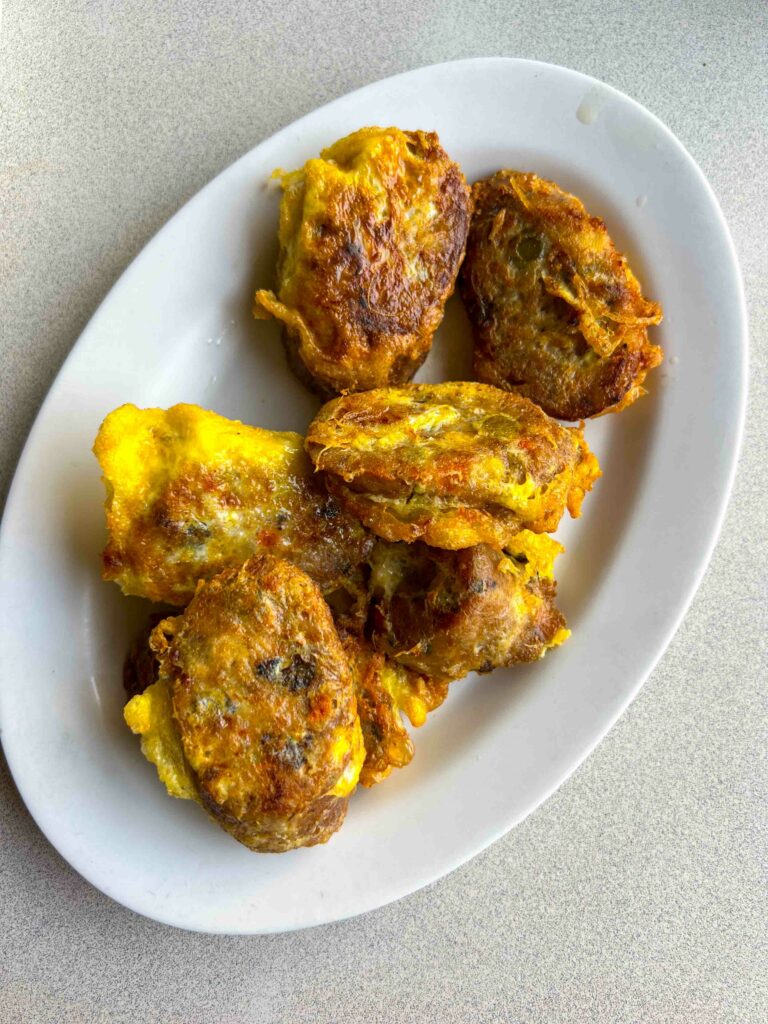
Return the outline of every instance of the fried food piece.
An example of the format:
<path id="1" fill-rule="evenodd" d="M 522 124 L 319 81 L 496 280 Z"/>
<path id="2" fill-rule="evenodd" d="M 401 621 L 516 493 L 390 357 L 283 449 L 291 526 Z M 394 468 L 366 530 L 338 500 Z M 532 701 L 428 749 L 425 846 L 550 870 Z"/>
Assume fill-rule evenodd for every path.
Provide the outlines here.
<path id="1" fill-rule="evenodd" d="M 564 618 L 554 603 L 556 587 L 552 574 L 554 559 L 563 548 L 549 536 L 523 531 L 512 538 L 504 552 L 484 544 L 457 551 L 436 550 L 420 542 L 413 544 L 378 542 L 372 557 L 370 630 L 374 647 L 414 672 L 457 680 L 470 672 L 488 672 L 497 667 L 536 660 L 569 637 Z"/>
<path id="2" fill-rule="evenodd" d="M 428 714 L 444 701 L 448 691 L 448 680 L 429 678 L 411 671 L 374 650 L 368 641 L 362 637 L 342 631 L 340 635 L 355 679 L 359 714 L 365 749 L 365 759 L 359 781 L 364 786 L 369 787 L 385 779 L 395 767 L 403 767 L 412 761 L 414 753 L 413 743 L 403 723 L 403 713 L 415 727 L 423 725 Z"/>
<path id="3" fill-rule="evenodd" d="M 275 317 L 284 323 L 284 342 L 292 369 L 303 382 L 326 398 L 345 390 L 358 391 L 409 380 L 426 357 L 463 257 L 469 223 L 469 189 L 459 166 L 449 159 L 434 133 L 370 127 L 346 136 L 295 172 L 282 174 L 283 197 L 280 210 L 277 294 L 263 289 L 256 292 L 254 314 L 258 318 Z"/>
<path id="4" fill-rule="evenodd" d="M 401 718 L 404 713 L 414 727 L 423 725 L 429 712 L 440 705 L 447 695 L 448 683 L 444 680 L 427 678 L 409 670 L 375 651 L 367 639 L 342 628 L 339 633 L 352 673 L 365 752 L 365 758 L 359 780 L 360 784 L 369 787 L 385 779 L 394 767 L 405 767 L 414 755 L 413 744 Z M 169 790 L 190 781 L 180 772 L 179 765 L 185 763 L 180 755 L 173 756 L 175 734 L 167 729 L 167 687 L 154 687 L 146 702 L 135 702 L 129 715 L 145 727 L 133 730 L 143 732 L 143 743 L 149 750 L 157 741 L 152 737 L 159 732 L 163 748 L 172 752 L 164 764 L 160 757 L 147 755 L 170 780 Z M 150 636 L 164 616 L 153 614 L 145 627 L 130 645 L 124 667 L 124 685 L 129 699 L 145 692 L 158 681 L 160 664 L 157 655 L 150 645 Z M 148 723 L 156 723 L 154 734 Z"/>
<path id="5" fill-rule="evenodd" d="M 342 595 L 349 615 L 361 614 L 366 594 L 361 565 L 372 543 L 362 526 L 328 494 L 304 452 L 299 434 L 268 431 L 229 420 L 192 405 L 177 405 L 167 410 L 145 409 L 126 404 L 111 413 L 102 424 L 94 446 L 107 489 L 106 512 L 109 541 L 102 557 L 104 579 L 117 581 L 124 593 L 183 606 L 193 597 L 197 581 L 241 563 L 254 554 L 267 552 L 289 559 L 307 572 L 331 601 Z"/>
<path id="6" fill-rule="evenodd" d="M 200 801 L 194 776 L 185 758 L 177 723 L 174 717 L 171 691 L 166 680 L 157 680 L 141 692 L 134 695 L 123 708 L 125 722 L 133 732 L 141 737 L 141 749 L 144 757 L 156 767 L 159 778 L 169 795 L 181 799 Z"/>
<path id="7" fill-rule="evenodd" d="M 305 445 L 317 469 L 327 471 L 327 486 L 344 507 L 384 539 L 411 541 L 422 539 L 431 546 L 458 549 L 485 542 L 501 548 L 523 527 L 538 532 L 555 530 L 565 508 L 578 517 L 582 499 L 600 473 L 596 458 L 590 453 L 580 429 L 562 427 L 525 398 L 483 384 L 467 383 L 411 384 L 340 397 L 324 405 L 309 428 Z"/>
<path id="8" fill-rule="evenodd" d="M 662 349 L 647 340 L 647 326 L 659 323 L 663 314 L 659 305 L 646 299 L 624 256 L 616 250 L 601 219 L 589 215 L 579 199 L 538 176 L 504 169 L 473 186 L 474 211 L 460 287 L 474 329 L 474 370 L 479 380 L 514 390 L 534 401 L 551 415 L 571 421 L 625 408 L 642 394 L 645 375 L 663 360 Z"/>
<path id="9" fill-rule="evenodd" d="M 159 680 L 127 704 L 124 717 L 133 730 L 142 734 L 144 754 L 157 764 L 159 774 L 172 795 L 196 798 L 219 825 L 250 849 L 271 853 L 324 842 L 341 826 L 365 756 L 351 671 L 328 608 L 318 588 L 307 575 L 290 563 L 264 554 L 200 583 L 194 598 L 181 616 L 165 619 L 154 630 L 150 643 L 159 660 Z"/>

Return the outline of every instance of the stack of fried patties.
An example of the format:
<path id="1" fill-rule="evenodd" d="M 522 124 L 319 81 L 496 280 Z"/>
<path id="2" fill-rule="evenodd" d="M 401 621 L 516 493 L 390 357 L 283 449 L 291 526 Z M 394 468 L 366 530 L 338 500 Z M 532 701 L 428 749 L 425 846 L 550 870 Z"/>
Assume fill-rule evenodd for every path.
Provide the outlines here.
<path id="1" fill-rule="evenodd" d="M 277 852 L 324 842 L 341 826 L 357 782 L 371 787 L 414 756 L 403 713 L 415 727 L 445 699 L 450 681 L 539 658 L 570 636 L 555 600 L 553 561 L 563 548 L 551 537 L 566 509 L 575 517 L 600 471 L 579 427 L 562 426 L 549 413 L 568 420 L 624 407 L 639 396 L 645 372 L 660 361 L 660 350 L 647 342 L 646 325 L 659 319 L 598 219 L 589 217 L 578 199 L 533 176 L 504 170 L 470 188 L 433 133 L 366 127 L 283 178 L 276 290 L 257 292 L 255 315 L 279 318 L 290 365 L 302 380 L 327 399 L 304 436 L 246 425 L 188 404 L 161 410 L 121 406 L 103 422 L 94 446 L 106 481 L 108 538 L 102 574 L 130 594 L 159 603 L 125 661 L 126 719 L 171 795 L 198 800 L 217 823 L 252 850 Z M 461 286 L 475 334 L 475 372 L 483 382 L 407 383 L 426 357 L 467 249 Z"/>

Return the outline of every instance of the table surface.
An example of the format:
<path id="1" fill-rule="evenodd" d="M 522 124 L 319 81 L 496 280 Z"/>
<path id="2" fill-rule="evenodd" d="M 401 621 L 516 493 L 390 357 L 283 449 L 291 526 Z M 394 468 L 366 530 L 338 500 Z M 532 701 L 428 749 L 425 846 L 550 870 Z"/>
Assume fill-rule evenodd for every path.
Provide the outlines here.
<path id="1" fill-rule="evenodd" d="M 469 56 L 519 56 L 563 64 L 596 76 L 637 98 L 671 127 L 699 162 L 721 201 L 740 255 L 749 301 L 752 340 L 750 408 L 741 463 L 720 544 L 688 616 L 643 692 L 596 752 L 548 802 L 513 832 L 449 877 L 395 904 L 351 921 L 285 936 L 233 938 L 186 934 L 140 918 L 89 887 L 51 848 L 30 819 L 0 758 L 0 1022 L 123 1022 L 455 1022 L 755 1022 L 768 1019 L 766 680 L 768 676 L 764 433 L 768 430 L 766 394 L 768 104 L 768 9 L 762 0 L 579 3 L 390 1 L 281 3 L 142 0 L 32 3 L 5 0 L 0 45 L 0 500 L 4 499 L 24 438 L 56 371 L 104 294 L 138 251 L 180 205 L 236 157 L 298 116 L 366 82 L 425 64 Z"/>

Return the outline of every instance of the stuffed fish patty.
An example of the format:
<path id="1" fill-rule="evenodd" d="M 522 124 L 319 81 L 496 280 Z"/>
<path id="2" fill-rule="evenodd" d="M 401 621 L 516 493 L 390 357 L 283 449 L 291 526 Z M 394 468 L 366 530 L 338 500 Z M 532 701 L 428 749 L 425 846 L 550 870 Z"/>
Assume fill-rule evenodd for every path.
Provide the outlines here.
<path id="1" fill-rule="evenodd" d="M 360 611 L 365 592 L 361 565 L 373 542 L 365 529 L 330 496 L 303 450 L 303 440 L 299 434 L 262 430 L 190 405 L 176 405 L 169 409 L 140 409 L 127 404 L 110 413 L 101 426 L 94 447 L 107 488 L 106 515 L 109 540 L 102 557 L 103 577 L 118 582 L 124 593 L 182 606 L 191 601 L 198 580 L 242 563 L 252 554 L 269 553 L 292 560 L 318 583 L 325 596 L 343 606 L 352 618 Z"/>
<path id="2" fill-rule="evenodd" d="M 327 486 L 344 508 L 385 540 L 423 541 L 433 546 L 455 549 L 488 543 L 500 548 L 522 528 L 542 532 L 554 530 L 566 508 L 577 517 L 583 497 L 601 472 L 579 429 L 563 427 L 526 399 L 482 383 L 410 384 L 343 396 L 324 405 L 308 429 L 306 447 L 316 468 L 325 472 Z"/>
<path id="3" fill-rule="evenodd" d="M 429 713 L 443 702 L 448 692 L 448 680 L 430 678 L 412 671 L 375 650 L 367 638 L 339 627 L 339 634 L 352 674 L 365 754 L 359 780 L 360 784 L 369 787 L 385 779 L 393 769 L 406 766 L 414 757 L 414 747 L 403 721 L 404 714 L 414 728 L 423 725 Z M 150 645 L 152 633 L 165 616 L 153 612 L 145 626 L 131 643 L 124 662 L 123 679 L 128 700 L 143 693 L 159 680 L 160 660 Z"/>
<path id="4" fill-rule="evenodd" d="M 307 575 L 288 562 L 264 554 L 201 584 L 183 615 L 163 620 L 152 632 L 151 645 L 159 664 L 157 681 L 127 703 L 124 714 L 131 728 L 142 735 L 144 754 L 157 765 L 159 775 L 172 795 L 197 799 L 217 823 L 240 842 L 256 851 L 275 852 L 325 842 L 343 823 L 349 798 L 357 783 L 364 756 L 354 682 L 343 647 L 320 591 Z"/>
<path id="5" fill-rule="evenodd" d="M 470 214 L 470 192 L 459 166 L 448 158 L 435 133 L 375 127 L 362 129 L 336 142 L 299 170 L 283 175 L 276 291 L 258 290 L 253 311 L 257 318 L 276 317 L 284 324 L 284 340 L 292 368 L 303 381 L 326 398 L 345 390 L 363 390 L 409 380 L 425 358 L 455 282 L 465 246 Z"/>
<path id="6" fill-rule="evenodd" d="M 522 531 L 512 539 L 504 552 L 484 544 L 456 551 L 439 550 L 418 542 L 413 544 L 378 542 L 372 555 L 371 598 L 368 626 L 374 647 L 397 663 L 424 674 L 454 680 L 473 672 L 488 672 L 497 667 L 538 660 L 549 649 L 560 644 L 569 635 L 564 618 L 554 603 L 556 588 L 552 573 L 553 561 L 563 548 L 548 536 Z"/>
<path id="7" fill-rule="evenodd" d="M 474 371 L 479 380 L 510 389 L 533 400 L 552 416 L 573 421 L 626 407 L 642 394 L 646 374 L 663 360 L 662 349 L 648 341 L 647 327 L 661 322 L 661 306 L 646 299 L 624 256 L 616 250 L 601 219 L 590 216 L 579 199 L 538 176 L 504 169 L 473 186 L 474 211 L 461 279 L 461 291 L 474 331 Z"/>

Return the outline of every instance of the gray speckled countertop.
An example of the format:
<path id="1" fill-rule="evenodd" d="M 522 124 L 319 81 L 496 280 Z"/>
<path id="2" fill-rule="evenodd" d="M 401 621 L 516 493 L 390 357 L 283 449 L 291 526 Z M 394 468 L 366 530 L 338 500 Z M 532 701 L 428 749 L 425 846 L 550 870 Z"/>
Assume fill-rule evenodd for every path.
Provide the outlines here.
<path id="1" fill-rule="evenodd" d="M 235 939 L 182 933 L 139 918 L 90 888 L 50 847 L 29 818 L 0 759 L 0 1023 L 8 1024 L 338 1022 L 652 1022 L 756 1024 L 768 1018 L 766 680 L 768 676 L 765 488 L 768 183 L 768 9 L 762 0 L 614 2 L 353 2 L 259 3 L 242 0 L 58 0 L 35 4 L 5 0 L 0 43 L 0 498 L 4 497 L 27 430 L 61 362 L 110 285 L 171 213 L 234 158 L 299 115 L 368 81 L 427 63 L 475 55 L 523 56 L 568 65 L 603 79 L 640 100 L 667 123 L 699 161 L 721 201 L 742 261 L 751 316 L 751 402 L 742 461 L 721 541 L 693 606 L 663 660 L 632 707 L 586 764 L 537 813 L 475 860 L 417 895 L 355 920 L 294 935 Z"/>

